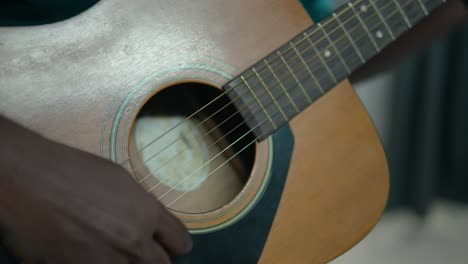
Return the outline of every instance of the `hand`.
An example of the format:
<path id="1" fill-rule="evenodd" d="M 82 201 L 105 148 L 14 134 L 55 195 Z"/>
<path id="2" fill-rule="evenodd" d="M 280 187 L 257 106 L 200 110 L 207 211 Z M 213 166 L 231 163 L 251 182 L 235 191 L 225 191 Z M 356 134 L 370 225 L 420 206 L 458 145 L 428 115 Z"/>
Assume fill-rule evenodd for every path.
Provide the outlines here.
<path id="1" fill-rule="evenodd" d="M 125 263 L 170 263 L 170 256 L 187 253 L 191 248 L 191 240 L 183 225 L 152 196 L 144 192 L 124 169 L 108 161 L 95 156 L 45 139 L 0 117 L 0 137 L 5 140 L 0 150 L 0 223 L 5 232 L 6 243 L 28 263 L 110 263 L 114 264 Z"/>

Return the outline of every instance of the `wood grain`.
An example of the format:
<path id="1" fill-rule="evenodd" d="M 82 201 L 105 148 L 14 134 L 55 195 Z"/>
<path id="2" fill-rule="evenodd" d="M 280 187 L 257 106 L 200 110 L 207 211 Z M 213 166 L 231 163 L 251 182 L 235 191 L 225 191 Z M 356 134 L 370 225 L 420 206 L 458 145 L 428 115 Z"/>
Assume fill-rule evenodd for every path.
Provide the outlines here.
<path id="1" fill-rule="evenodd" d="M 239 0 L 235 1 L 201 0 L 196 1 L 146 0 L 102 0 L 83 14 L 63 22 L 38 27 L 0 28 L 0 113 L 52 139 L 119 162 L 128 157 L 128 142 L 132 123 L 142 103 L 160 88 L 175 83 L 194 81 L 207 83 L 219 87 L 312 24 L 299 2 L 292 0 Z M 295 138 L 295 148 L 289 176 L 278 214 L 262 257 L 261 263 L 323 263 L 342 253 L 363 237 L 376 222 L 384 206 L 388 187 L 388 174 L 384 155 L 376 133 L 362 105 L 346 81 L 291 122 Z"/>
<path id="2" fill-rule="evenodd" d="M 378 137 L 370 120 L 358 97 L 346 81 L 293 120 L 291 124 L 295 138 L 295 146 L 291 165 L 285 189 L 275 221 L 261 259 L 261 263 L 326 263 L 354 245 L 368 233 L 378 220 L 385 206 L 388 193 L 388 171 L 385 156 Z"/>

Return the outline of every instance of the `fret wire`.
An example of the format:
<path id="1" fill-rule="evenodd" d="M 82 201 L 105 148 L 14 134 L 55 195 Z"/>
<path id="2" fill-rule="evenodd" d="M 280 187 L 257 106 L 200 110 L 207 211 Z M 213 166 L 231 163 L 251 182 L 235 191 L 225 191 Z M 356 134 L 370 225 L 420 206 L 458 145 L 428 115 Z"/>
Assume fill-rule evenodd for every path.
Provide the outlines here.
<path id="1" fill-rule="evenodd" d="M 255 99 L 258 103 L 269 120 L 272 124 L 275 129 L 277 128 L 275 124 L 272 120 L 270 116 L 268 114 L 262 103 L 261 103 L 256 95 L 253 90 L 249 83 L 245 80 L 244 76 L 240 76 L 241 80 L 245 83 L 247 87 L 250 91 L 254 97 Z"/>
<path id="2" fill-rule="evenodd" d="M 340 53 L 337 49 L 334 42 L 331 40 L 328 34 L 324 29 L 321 23 L 319 23 L 317 24 L 325 36 L 328 41 L 329 41 L 332 48 L 334 49 L 345 68 L 348 74 L 352 73 L 351 72 L 346 63 L 342 57 Z"/>
<path id="3" fill-rule="evenodd" d="M 304 88 L 301 83 L 297 78 L 296 76 L 288 64 L 285 60 L 283 56 L 280 51 L 278 51 L 276 52 L 287 68 L 288 70 L 291 74 L 297 83 L 304 93 L 309 102 L 312 103 L 312 101 L 308 94 L 306 93 Z"/>
<path id="4" fill-rule="evenodd" d="M 351 8 L 343 8 L 343 10 L 340 10 L 339 16 L 340 15 L 342 14 Z M 299 42 L 301 42 L 305 40 L 306 40 L 306 38 L 302 38 Z M 323 24 L 326 25 L 330 22 L 332 21 L 327 21 Z M 360 2 L 364 1 L 362 0 L 356 0 L 357 3 Z M 280 57 L 276 57 L 272 60 L 275 60 L 279 58 Z M 312 34 L 317 32 L 317 30 L 315 30 L 315 31 L 310 34 Z M 250 75 L 248 78 L 251 77 Z"/>
<path id="5" fill-rule="evenodd" d="M 277 57 L 282 59 L 280 60 L 284 61 L 282 62 L 286 64 L 287 67 L 288 65 L 284 58 L 282 58 L 279 56 Z M 296 82 L 298 81 L 296 76 L 293 73 L 293 77 L 295 77 L 294 80 L 295 78 Z M 363 27 L 367 28 L 365 26 L 365 23 L 362 23 Z M 291 72 L 292 70 L 288 67 L 290 69 L 287 69 Z M 397 13 L 394 13 L 396 12 L 392 13 L 394 15 Z M 311 42 L 309 38 L 308 41 L 309 39 L 309 43 Z M 334 75 L 330 75 L 333 77 L 334 77 Z M 306 34 L 307 37 L 307 33 L 303 33 Z M 321 58 L 320 56 L 317 57 Z M 323 64 L 326 65 L 327 67 L 327 64 Z M 368 30 L 367 31 L 368 33 Z M 323 41 L 323 38 L 322 39 Z"/>
<path id="6" fill-rule="evenodd" d="M 255 68 L 256 67 L 252 67 L 252 69 L 254 73 L 257 77 L 261 83 L 264 88 L 273 100 L 273 101 L 286 121 L 288 120 L 288 119 L 284 112 L 271 92 L 268 88 L 266 84 L 265 84 L 263 80 L 260 76 Z"/>
<path id="7" fill-rule="evenodd" d="M 255 140 L 248 144 L 248 145 L 249 146 L 255 142 L 258 138 L 262 137 L 265 133 L 262 133 L 262 134 L 255 139 Z M 171 203 L 167 206 L 169 206 L 174 203 L 182 197 L 182 196 L 180 196 L 175 200 L 171 201 Z M 262 121 L 262 123 L 258 124 L 260 125 L 266 120 Z M 265 132 L 269 133 L 270 131 L 268 130 Z M 237 154 L 233 156 L 238 156 L 236 155 L 240 152 L 236 153 Z M 163 197 L 161 196 L 159 199 L 160 199 Z M 186 192 L 182 194 L 183 195 L 186 193 Z M 204 166 L 207 164 L 202 165 Z M 252 128 L 251 132 L 253 130 Z M 248 147 L 247 146 L 245 147 L 244 148 Z M 219 165 L 218 168 L 220 167 Z M 197 170 L 199 170 L 198 168 Z"/>
<path id="8" fill-rule="evenodd" d="M 281 58 L 285 64 L 287 66 L 289 65 L 286 63 L 284 62 L 286 62 L 282 56 L 279 56 L 279 58 Z M 392 12 L 390 16 L 388 17 L 398 14 L 398 10 L 397 12 Z M 311 42 L 309 38 L 309 44 Z M 308 33 L 303 33 L 306 34 Z M 318 57 L 320 57 L 319 55 Z M 294 75 L 293 76 L 294 78 Z"/>
<path id="9" fill-rule="evenodd" d="M 345 33 L 345 34 L 350 41 L 353 47 L 356 51 L 358 55 L 359 56 L 362 63 L 365 63 L 365 60 L 362 54 L 359 49 L 358 49 L 356 44 L 347 31 L 344 26 L 340 18 L 335 14 L 337 13 L 333 13 L 333 15 L 338 22 L 340 26 L 343 30 Z"/>
<path id="10" fill-rule="evenodd" d="M 369 34 L 369 31 L 367 27 L 360 18 L 360 21 L 362 25 L 368 34 L 372 36 L 372 34 Z M 354 8 L 351 3 L 349 4 L 352 10 L 356 13 L 355 9 Z M 378 46 L 374 43 L 374 47 L 375 46 L 377 50 L 379 50 Z M 307 36 L 305 37 L 308 37 L 307 34 L 308 33 L 303 33 Z M 354 16 L 357 17 L 359 20 L 359 14 L 358 16 Z M 394 13 L 391 14 L 396 15 L 395 11 Z M 374 40 L 371 37 L 369 38 L 372 40 Z M 335 75 L 331 74 L 332 77 L 335 77 L 333 76 Z M 316 56 L 320 58 L 322 57 L 318 56 Z M 310 44 L 310 39 L 308 39 L 309 41 Z M 311 42 L 312 46 L 314 45 Z M 325 62 L 324 65 L 327 65 Z M 322 40 L 325 38 L 320 39 Z M 348 10 L 350 10 L 349 8 Z M 382 21 L 384 21 L 383 19 Z M 323 60 L 322 62 L 324 62 Z M 284 59 L 283 60 L 284 62 Z M 330 71 L 331 73 L 331 70 Z"/>
<path id="11" fill-rule="evenodd" d="M 422 2 L 425 6 L 429 13 L 430 13 L 436 9 L 437 8 L 444 3 L 445 3 L 445 0 L 421 0 Z"/>
<path id="12" fill-rule="evenodd" d="M 278 76 L 276 74 L 271 67 L 269 63 L 265 58 L 264 60 L 263 60 L 266 65 L 268 69 L 272 74 L 273 76 L 279 84 L 282 89 L 296 110 L 298 114 L 299 110 L 300 111 L 296 104 L 295 103 L 292 99 L 290 95 L 287 91 L 283 84 L 280 80 Z"/>
<path id="13" fill-rule="evenodd" d="M 393 12 L 392 15 L 396 15 L 398 12 L 399 14 L 398 10 L 397 12 Z M 365 23 L 361 23 L 364 28 L 365 29 L 366 29 L 365 25 Z M 309 40 L 309 44 L 310 43 L 313 45 L 310 40 L 311 39 L 307 39 Z M 303 33 L 307 36 L 305 37 L 308 37 L 307 33 Z M 354 7 L 352 7 L 353 11 L 355 11 Z M 369 32 L 370 31 L 366 30 L 367 32 L 368 34 Z M 358 18 L 360 17 L 356 16 L 354 16 Z M 316 56 L 319 57 L 320 59 L 320 56 Z M 324 64 L 326 65 L 325 62 Z M 370 39 L 372 39 L 371 37 Z M 290 44 L 292 44 L 291 42 Z M 322 39 L 323 41 L 323 38 Z"/>
<path id="14" fill-rule="evenodd" d="M 230 87 L 229 90 L 222 92 L 224 93 L 218 96 L 214 99 L 210 101 L 207 105 L 203 106 L 202 108 L 198 110 L 194 113 L 192 114 L 188 117 L 185 119 L 187 120 L 204 109 L 209 105 L 210 105 L 214 102 L 221 98 L 224 94 L 226 94 L 231 90 L 232 90 L 238 86 L 232 86 L 234 87 Z M 340 14 L 341 14 L 347 10 L 349 9 L 343 9 Z M 304 38 L 299 41 L 301 42 L 305 40 Z M 278 59 L 278 57 L 277 56 L 274 60 Z M 129 159 L 128 159 L 124 162 L 128 162 Z M 358 0 L 358 2 L 362 1 L 363 0 Z M 250 76 L 246 77 L 248 78 L 252 77 Z M 241 98 L 239 97 L 235 98 L 237 99 Z M 327 21 L 325 24 L 328 23 Z"/>
<path id="15" fill-rule="evenodd" d="M 197 113 L 204 108 L 210 104 L 211 104 L 211 102 L 209 103 L 203 107 L 203 108 L 198 110 L 198 111 L 191 115 L 192 116 L 193 116 Z M 123 164 L 125 164 L 125 162 L 128 162 L 128 159 L 122 163 Z M 447 1 L 443 0 L 441 1 L 445 3 Z M 225 91 L 222 95 L 226 94 L 226 93 Z M 232 90 L 234 87 L 231 88 L 231 89 Z M 170 132 L 168 131 L 164 133 Z M 218 96 L 217 98 L 219 98 Z M 177 124 L 176 126 L 178 126 Z M 172 130 L 171 128 L 170 130 Z"/>
<path id="16" fill-rule="evenodd" d="M 288 63 L 284 60 L 284 56 L 277 56 L 282 59 L 289 71 L 290 72 L 292 73 L 292 71 L 290 67 L 288 67 Z M 267 62 L 265 63 L 271 72 L 276 75 L 269 65 L 269 63 Z M 296 83 L 298 81 L 297 76 L 296 78 L 295 74 L 291 74 L 295 79 Z M 399 12 L 393 12 L 392 15 L 395 15 Z M 279 81 L 279 78 L 276 76 L 274 76 L 276 80 L 277 79 Z M 309 43 L 311 43 L 310 39 L 308 39 L 309 41 Z M 290 43 L 290 45 L 295 45 L 292 43 Z M 283 90 L 285 90 L 285 88 L 283 85 Z M 281 82 L 278 82 L 280 84 L 281 86 Z M 315 56 L 318 57 L 320 58 L 320 56 Z M 303 33 L 306 34 L 308 33 Z M 307 34 L 306 36 L 308 37 Z M 314 47 L 313 45 L 312 47 Z M 333 76 L 332 74 L 331 76 Z M 322 39 L 323 41 L 323 38 Z"/>
<path id="17" fill-rule="evenodd" d="M 224 95 L 228 93 L 229 91 L 234 89 L 234 88 L 238 86 L 233 86 L 235 87 L 230 87 L 229 90 L 225 91 L 220 95 L 216 97 L 216 98 L 212 100 L 207 104 L 193 113 L 183 121 L 184 122 L 192 117 L 203 110 L 204 109 L 219 99 Z M 123 164 L 127 163 L 130 159 L 129 158 L 123 162 Z M 152 140 L 152 142 L 153 142 L 159 139 L 160 137 L 157 138 Z M 166 133 L 170 132 L 171 130 L 175 128 L 171 128 L 171 129 L 165 132 Z M 133 156 L 136 154 L 134 153 L 133 153 L 129 156 Z M 182 122 L 176 125 L 177 126 L 183 123 Z M 145 149 L 148 145 L 144 147 L 142 148 Z M 303 41 L 304 39 L 300 40 Z M 240 98 L 239 96 L 237 99 Z M 344 12 L 344 11 L 345 10 L 341 11 Z M 248 79 L 250 77 L 249 75 Z M 358 0 L 360 1 L 362 0 Z M 277 59 L 276 57 L 275 59 Z"/>
<path id="18" fill-rule="evenodd" d="M 426 17 L 426 11 L 423 7 L 419 1 L 413 1 L 406 5 L 406 8 L 402 8 L 406 11 L 407 16 L 410 21 L 412 27 L 416 26 L 420 21 Z M 404 3 L 399 3 L 403 6 L 404 6 Z"/>
<path id="19" fill-rule="evenodd" d="M 385 26 L 390 34 L 390 35 L 393 41 L 394 39 L 395 41 L 395 37 L 392 30 L 390 28 L 386 21 L 382 15 L 376 4 L 375 6 L 374 0 L 369 0 L 369 1 L 376 11 L 376 12 L 378 16 L 382 21 Z"/>
<path id="20" fill-rule="evenodd" d="M 368 34 L 371 41 L 375 47 L 378 53 L 379 51 L 380 53 L 380 49 L 374 39 L 373 36 L 364 22 L 361 17 L 361 16 L 356 10 L 352 2 L 349 2 L 348 4 L 357 15 L 357 17 L 360 22 L 367 33 Z"/>
<path id="21" fill-rule="evenodd" d="M 352 2 L 348 2 L 348 6 L 351 7 L 346 9 L 341 10 L 341 14 L 346 11 L 349 10 L 353 10 L 354 12 L 355 13 L 359 15 L 356 16 L 367 32 L 371 37 L 373 35 L 370 33 L 368 28 L 362 20 L 362 19 L 358 13 L 356 11 Z M 372 37 L 370 38 L 377 51 L 380 51 L 380 49 L 375 42 L 375 41 Z M 362 2 L 362 0 L 359 0 L 355 2 Z M 300 42 L 305 40 L 304 38 L 300 40 Z M 329 22 L 325 22 L 326 25 Z M 445 2 L 445 0 L 441 0 L 444 2 Z M 274 58 L 277 59 L 278 59 L 278 57 Z M 316 32 L 315 30 L 314 32 Z"/>
<path id="22" fill-rule="evenodd" d="M 421 0 L 417 0 L 423 11 L 426 17 L 427 15 L 428 17 L 428 13 L 427 9 L 424 4 L 423 4 Z"/>
<path id="23" fill-rule="evenodd" d="M 402 34 L 409 28 L 404 16 L 405 14 L 402 13 L 402 9 L 399 8 L 396 1 L 408 1 L 406 0 L 376 0 L 376 5 L 381 5 L 380 9 L 382 14 L 387 14 L 391 13 L 395 15 L 386 18 L 388 24 L 391 28 L 395 36 L 399 36 Z"/>
<path id="24" fill-rule="evenodd" d="M 349 14 L 352 18 L 348 20 L 342 19 L 345 30 L 355 43 L 365 61 L 372 57 L 375 52 L 377 52 L 377 49 L 371 37 L 368 33 L 356 14 L 352 9 L 348 9 L 350 10 Z"/>
<path id="25" fill-rule="evenodd" d="M 409 19 L 402 9 L 402 8 L 398 1 L 397 0 L 393 0 L 393 1 L 396 5 L 405 21 L 408 26 L 408 28 L 411 28 L 412 26 L 409 20 Z"/>
<path id="26" fill-rule="evenodd" d="M 390 15 L 395 15 L 398 14 L 394 12 Z M 283 56 L 279 57 L 283 60 L 285 59 L 281 57 Z M 269 65 L 267 64 L 266 64 L 267 66 Z M 286 64 L 285 64 L 286 66 L 288 65 Z M 309 40 L 309 42 L 310 42 L 310 41 Z M 273 71 L 273 73 L 274 73 L 274 72 Z M 268 116 L 267 115 L 267 117 L 268 117 Z"/>
<path id="27" fill-rule="evenodd" d="M 348 2 L 348 6 L 356 13 L 357 13 L 352 2 Z M 374 42 L 374 46 L 375 45 L 377 50 L 380 51 L 380 49 Z M 357 16 L 360 21 L 360 22 L 364 24 L 362 20 L 359 16 L 359 15 Z M 350 9 L 343 9 L 340 14 L 348 10 Z M 363 25 L 365 28 L 367 32 L 368 30 L 367 26 Z M 355 3 L 362 2 L 362 0 L 361 0 L 359 0 Z M 442 0 L 442 2 L 446 3 L 446 0 Z M 299 41 L 303 41 L 306 39 L 302 39 Z M 424 5 L 422 5 L 424 9 L 425 9 Z M 325 22 L 326 25 L 329 22 Z M 371 35 L 369 31 L 368 33 L 370 35 Z M 372 40 L 373 42 L 375 41 L 373 40 Z M 417 0 L 420 1 L 422 0 Z M 275 59 L 277 59 L 276 57 Z"/>
<path id="28" fill-rule="evenodd" d="M 309 73 L 310 75 L 313 79 L 317 86 L 317 87 L 322 94 L 326 93 L 325 92 L 323 88 L 316 78 L 315 74 L 313 74 L 309 67 L 300 54 L 294 44 L 290 42 L 290 44 L 295 52 L 297 56 L 301 61 L 302 63 L 305 67 Z"/>
<path id="29" fill-rule="evenodd" d="M 300 109 L 304 109 L 304 107 L 318 95 L 322 95 L 321 91 L 316 88 L 314 80 L 314 76 L 309 74 L 308 66 L 304 67 L 302 60 L 302 56 L 306 54 L 297 53 L 296 50 L 299 51 L 301 46 L 303 45 L 295 47 L 290 46 L 294 41 L 296 39 L 292 39 L 291 41 L 287 43 L 279 49 L 280 52 L 298 81 L 302 85 L 298 86 L 294 81 L 293 78 L 290 78 L 290 82 L 284 82 L 290 85 L 289 89 L 294 91 L 302 96 L 300 101 L 295 100 Z M 282 69 L 291 77 L 292 75 L 288 73 L 290 72 L 284 67 L 284 63 Z M 314 63 L 317 62 L 313 60 L 310 62 Z M 293 99 L 294 97 L 292 93 Z M 277 75 L 281 76 L 280 74 Z"/>
<path id="30" fill-rule="evenodd" d="M 302 33 L 305 35 L 312 48 L 313 48 L 318 57 L 324 65 L 326 70 L 336 84 L 338 81 L 337 82 L 336 77 L 332 74 L 331 70 L 328 65 L 322 57 L 321 53 L 318 50 L 314 44 L 310 39 L 309 34 L 308 36 L 307 32 Z"/>

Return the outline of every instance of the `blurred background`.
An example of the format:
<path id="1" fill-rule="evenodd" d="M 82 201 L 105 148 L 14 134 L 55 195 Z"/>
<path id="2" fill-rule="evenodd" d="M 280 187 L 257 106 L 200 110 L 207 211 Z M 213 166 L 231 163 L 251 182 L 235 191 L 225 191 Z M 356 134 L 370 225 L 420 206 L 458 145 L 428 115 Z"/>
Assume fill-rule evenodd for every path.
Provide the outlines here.
<path id="1" fill-rule="evenodd" d="M 368 237 L 347 253 L 337 259 L 332 263 L 468 263 L 468 169 L 468 25 L 464 25 L 429 45 L 429 47 L 414 53 L 392 69 L 359 83 L 355 83 L 355 88 L 372 118 L 384 144 L 389 162 L 391 177 L 391 190 L 387 209 L 381 220 Z M 2 0 L 0 11 L 0 25 L 24 25 L 49 23 L 70 17 L 92 6 L 97 0 L 66 1 L 56 0 Z M 301 0 L 315 22 L 321 20 L 346 0 Z"/>
<path id="2" fill-rule="evenodd" d="M 468 263 L 468 149 L 468 23 L 465 24 L 411 55 L 390 70 L 354 85 L 373 120 L 383 142 L 388 158 L 391 176 L 391 188 L 387 209 L 381 220 L 370 234 L 354 248 L 334 261 L 335 264 L 374 263 L 423 263 L 427 264 L 446 263 Z M 316 22 L 323 18 L 345 1 L 341 0 L 302 0 L 304 5 Z"/>

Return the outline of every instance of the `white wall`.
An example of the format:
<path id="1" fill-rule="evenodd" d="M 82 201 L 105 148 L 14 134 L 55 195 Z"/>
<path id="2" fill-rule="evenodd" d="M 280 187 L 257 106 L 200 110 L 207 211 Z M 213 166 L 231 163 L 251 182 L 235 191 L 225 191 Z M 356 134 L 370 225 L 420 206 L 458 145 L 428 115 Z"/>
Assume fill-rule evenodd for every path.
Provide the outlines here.
<path id="1" fill-rule="evenodd" d="M 394 74 L 391 72 L 381 74 L 363 82 L 358 83 L 354 85 L 355 89 L 365 106 L 368 112 L 371 117 L 385 147 L 388 146 L 389 142 L 390 125 L 392 98 L 393 78 Z"/>

